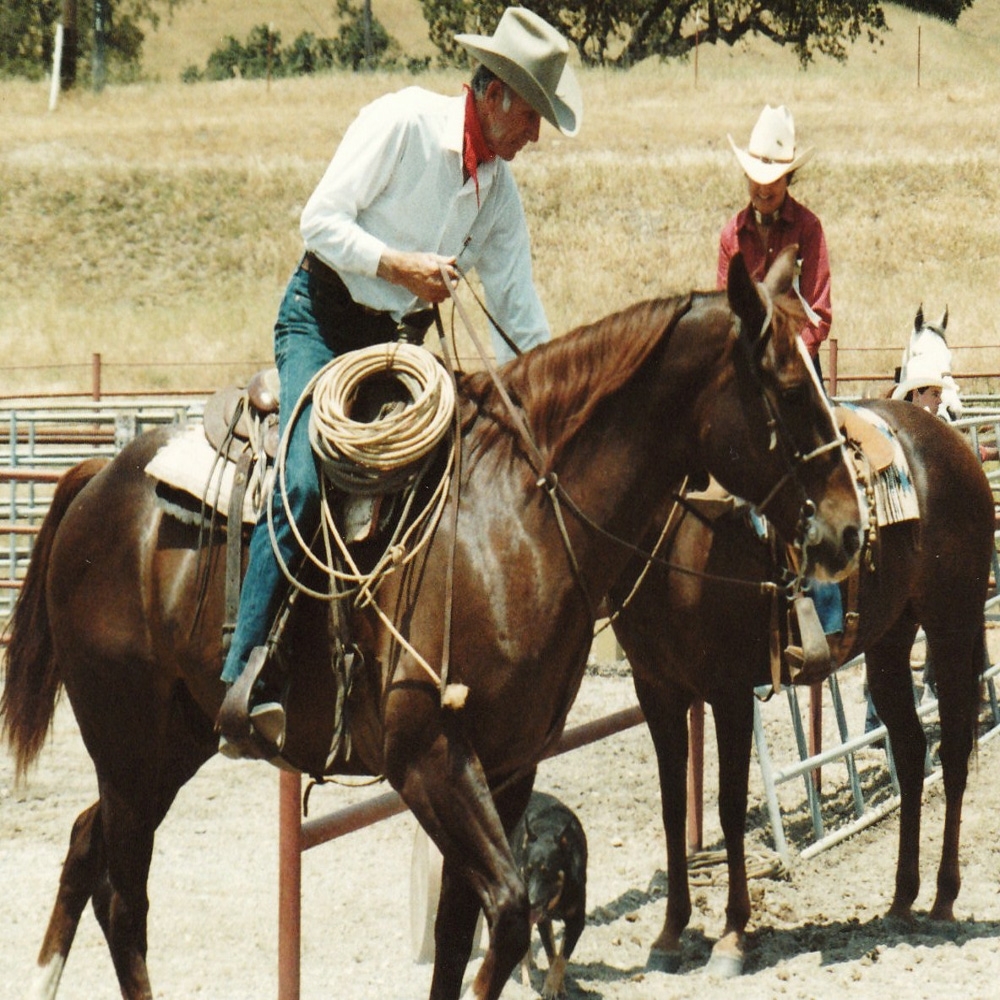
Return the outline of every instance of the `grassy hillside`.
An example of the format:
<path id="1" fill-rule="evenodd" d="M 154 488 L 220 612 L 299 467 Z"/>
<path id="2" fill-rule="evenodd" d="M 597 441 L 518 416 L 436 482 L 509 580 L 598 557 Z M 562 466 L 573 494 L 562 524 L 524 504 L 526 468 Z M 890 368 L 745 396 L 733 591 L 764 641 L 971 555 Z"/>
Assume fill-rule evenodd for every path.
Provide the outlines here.
<path id="1" fill-rule="evenodd" d="M 760 44 L 700 51 L 697 87 L 692 63 L 646 64 L 630 72 L 583 72 L 586 113 L 581 135 L 570 141 L 544 126 L 541 141 L 514 161 L 533 237 L 536 279 L 554 330 L 560 332 L 640 298 L 713 286 L 718 230 L 747 197 L 744 181 L 726 140 L 727 131 L 744 143 L 763 102 L 789 104 L 796 116 L 802 145 L 815 145 L 817 154 L 796 180 L 796 193 L 824 219 L 834 271 L 834 335 L 841 345 L 841 369 L 891 373 L 918 305 L 935 318 L 948 304 L 959 373 L 1000 369 L 997 271 L 1000 266 L 1000 132 L 1000 0 L 981 0 L 957 28 L 922 19 L 920 88 L 916 79 L 917 17 L 893 7 L 887 43 L 875 52 L 859 46 L 846 65 L 822 62 L 803 73 L 789 54 Z M 49 114 L 46 85 L 0 83 L 0 345 L 0 390 L 88 387 L 90 352 L 103 353 L 109 388 L 208 385 L 271 356 L 271 326 L 284 285 L 299 255 L 298 215 L 357 107 L 381 93 L 414 82 L 405 76 L 336 74 L 312 79 L 207 84 L 151 83 L 74 95 Z M 419 77 L 420 85 L 457 93 L 464 76 L 438 72 Z M 218 15 L 223 3 L 213 0 L 202 12 Z M 195 60 L 184 50 L 179 66 Z"/>
<path id="2" fill-rule="evenodd" d="M 261 24 L 270 24 L 281 34 L 283 46 L 289 44 L 304 30 L 321 37 L 334 37 L 338 29 L 335 0 L 185 0 L 169 20 L 164 19 L 156 31 L 149 31 L 144 45 L 143 70 L 149 77 L 167 82 L 177 80 L 184 69 L 191 64 L 203 67 L 210 53 L 230 34 L 243 42 L 252 28 Z M 430 55 L 435 51 L 428 38 L 427 26 L 418 0 L 373 0 L 373 14 L 409 55 Z"/>

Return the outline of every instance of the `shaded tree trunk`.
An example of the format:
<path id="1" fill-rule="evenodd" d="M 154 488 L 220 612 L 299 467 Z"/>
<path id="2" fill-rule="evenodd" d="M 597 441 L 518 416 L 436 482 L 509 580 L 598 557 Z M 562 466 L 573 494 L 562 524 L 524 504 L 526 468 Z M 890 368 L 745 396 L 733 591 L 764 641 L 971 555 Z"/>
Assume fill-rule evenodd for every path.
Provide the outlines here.
<path id="1" fill-rule="evenodd" d="M 60 85 L 62 90 L 68 90 L 75 86 L 77 74 L 78 40 L 77 13 L 77 0 L 62 0 L 63 45 L 60 74 Z"/>

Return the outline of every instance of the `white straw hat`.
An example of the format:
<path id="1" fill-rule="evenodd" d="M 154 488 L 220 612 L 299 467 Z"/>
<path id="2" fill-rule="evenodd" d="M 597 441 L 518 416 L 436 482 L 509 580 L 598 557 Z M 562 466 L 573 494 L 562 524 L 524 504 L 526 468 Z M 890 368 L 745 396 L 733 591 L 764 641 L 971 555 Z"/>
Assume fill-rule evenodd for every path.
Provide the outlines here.
<path id="1" fill-rule="evenodd" d="M 931 387 L 944 388 L 944 376 L 950 373 L 943 372 L 930 356 L 923 355 L 917 355 L 910 358 L 907 364 L 905 373 L 900 382 L 894 389 L 891 396 L 892 399 L 903 399 L 910 391 Z"/>
<path id="2" fill-rule="evenodd" d="M 758 184 L 770 184 L 801 166 L 810 159 L 814 151 L 811 147 L 796 155 L 794 119 L 791 113 L 784 105 L 774 108 L 766 104 L 757 121 L 745 150 L 737 146 L 730 134 L 728 139 L 739 162 L 747 176 Z"/>
<path id="3" fill-rule="evenodd" d="M 455 38 L 471 55 L 511 88 L 538 113 L 567 136 L 574 136 L 581 126 L 583 109 L 582 94 L 574 72 L 567 62 L 569 46 L 565 38 L 547 22 L 536 14 L 523 8 L 511 7 L 505 10 L 492 36 L 457 34 Z"/>

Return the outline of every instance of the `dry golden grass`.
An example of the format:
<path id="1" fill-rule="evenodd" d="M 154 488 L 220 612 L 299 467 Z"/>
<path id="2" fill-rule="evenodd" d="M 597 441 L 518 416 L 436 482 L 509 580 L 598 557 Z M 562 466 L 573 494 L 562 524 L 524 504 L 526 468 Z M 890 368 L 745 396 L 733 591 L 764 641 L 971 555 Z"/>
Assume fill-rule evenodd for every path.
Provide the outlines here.
<path id="1" fill-rule="evenodd" d="M 789 54 L 762 46 L 700 51 L 696 88 L 693 63 L 643 65 L 628 73 L 584 72 L 586 118 L 580 137 L 568 141 L 546 126 L 541 141 L 514 161 L 533 235 L 537 284 L 557 333 L 640 298 L 713 286 L 718 230 L 745 199 L 744 183 L 725 136 L 744 142 L 763 102 L 789 104 L 796 116 L 801 142 L 818 148 L 794 190 L 825 222 L 834 276 L 834 331 L 841 347 L 840 371 L 892 372 L 918 304 L 933 318 L 949 305 L 958 372 L 1000 371 L 997 276 L 1000 265 L 1000 141 L 996 118 L 1000 95 L 1000 0 L 981 0 L 957 29 L 923 19 L 921 87 L 916 86 L 916 17 L 891 7 L 891 35 L 878 53 L 859 46 L 846 65 L 823 62 L 802 73 Z M 105 389 L 208 386 L 271 358 L 271 326 L 285 282 L 300 253 L 297 216 L 357 108 L 377 94 L 415 82 L 406 76 L 336 74 L 315 79 L 207 84 L 151 83 L 71 96 L 49 114 L 45 85 L 0 83 L 0 345 L 0 392 L 88 388 L 90 353 L 101 352 L 106 366 Z M 464 75 L 432 73 L 416 83 L 456 93 Z"/>

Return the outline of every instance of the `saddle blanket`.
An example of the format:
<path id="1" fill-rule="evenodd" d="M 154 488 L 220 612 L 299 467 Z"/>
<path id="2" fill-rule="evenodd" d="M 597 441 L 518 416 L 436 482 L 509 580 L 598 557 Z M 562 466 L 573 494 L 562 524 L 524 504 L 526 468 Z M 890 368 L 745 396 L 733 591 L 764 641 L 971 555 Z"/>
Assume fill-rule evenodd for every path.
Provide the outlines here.
<path id="1" fill-rule="evenodd" d="M 154 479 L 189 495 L 199 502 L 204 502 L 224 516 L 228 515 L 236 468 L 235 463 L 223 459 L 209 443 L 205 435 L 203 426 L 199 423 L 173 434 L 146 465 L 145 472 Z M 266 499 L 271 477 L 267 476 L 262 484 L 258 462 L 253 469 L 243 502 L 242 521 L 248 524 L 255 523 Z"/>
<path id="2" fill-rule="evenodd" d="M 890 425 L 880 416 L 867 408 L 841 404 L 869 424 L 880 434 L 884 436 L 892 450 L 892 461 L 884 468 L 873 472 L 872 481 L 876 504 L 876 518 L 879 527 L 911 520 L 918 520 L 920 515 L 918 500 L 907 459 L 898 439 Z"/>

